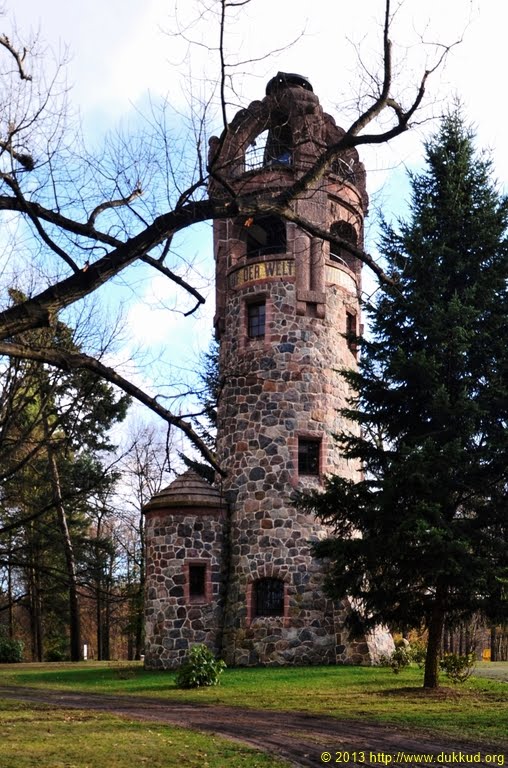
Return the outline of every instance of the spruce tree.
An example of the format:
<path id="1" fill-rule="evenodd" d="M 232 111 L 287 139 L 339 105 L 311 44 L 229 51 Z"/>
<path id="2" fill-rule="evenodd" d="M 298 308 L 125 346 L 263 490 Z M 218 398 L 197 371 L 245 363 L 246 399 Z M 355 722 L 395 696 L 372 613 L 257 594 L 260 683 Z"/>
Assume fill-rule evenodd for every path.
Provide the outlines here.
<path id="1" fill-rule="evenodd" d="M 508 202 L 493 182 L 491 160 L 475 150 L 474 137 L 458 110 L 443 119 L 439 131 L 426 146 L 426 169 L 411 178 L 411 214 L 394 227 L 384 223 L 381 250 L 394 283 L 380 287 L 375 301 L 369 308 L 372 338 L 363 342 L 358 372 L 344 372 L 355 393 L 346 412 L 358 430 L 337 436 L 345 455 L 363 464 L 364 478 L 356 484 L 335 476 L 327 481 L 324 492 L 302 498 L 299 503 L 333 526 L 333 536 L 317 545 L 317 555 L 331 559 L 328 587 L 333 597 L 353 597 L 351 620 L 367 627 L 382 623 L 398 629 L 424 626 L 429 634 L 424 687 L 437 687 L 439 650 L 444 622 L 463 621 L 479 610 L 492 622 L 508 618 L 506 591 L 508 568 L 507 478 L 508 474 L 508 352 L 507 348 Z"/>

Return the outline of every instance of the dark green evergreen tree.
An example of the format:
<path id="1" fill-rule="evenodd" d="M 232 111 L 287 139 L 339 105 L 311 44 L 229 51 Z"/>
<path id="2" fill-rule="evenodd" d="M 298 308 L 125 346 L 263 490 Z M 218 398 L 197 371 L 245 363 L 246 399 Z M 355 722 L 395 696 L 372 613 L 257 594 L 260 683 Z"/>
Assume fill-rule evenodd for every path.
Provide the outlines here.
<path id="1" fill-rule="evenodd" d="M 348 459 L 362 463 L 365 475 L 357 484 L 338 477 L 328 480 L 324 493 L 301 499 L 302 505 L 333 526 L 334 536 L 316 546 L 317 555 L 331 559 L 328 587 L 335 597 L 353 597 L 352 623 L 360 621 L 364 627 L 386 622 L 392 628 L 425 627 L 429 636 L 424 686 L 437 688 L 439 651 L 444 622 L 465 620 L 478 610 L 493 621 L 507 618 L 508 531 L 507 500 L 508 460 L 508 349 L 507 345 L 508 201 L 497 190 L 490 160 L 475 150 L 474 137 L 458 110 L 443 119 L 439 132 L 426 146 L 426 170 L 411 177 L 412 203 L 410 218 L 394 227 L 384 224 L 382 249 L 393 284 L 380 287 L 376 302 L 368 308 L 373 339 L 363 342 L 359 371 L 344 373 L 356 394 L 345 413 L 358 428 L 337 438 Z"/>
<path id="2" fill-rule="evenodd" d="M 219 371 L 219 343 L 212 339 L 207 352 L 203 353 L 201 361 L 202 367 L 198 375 L 201 386 L 196 392 L 197 400 L 201 407 L 201 411 L 193 416 L 193 420 L 196 431 L 199 436 L 207 446 L 214 451 L 216 446 L 217 406 L 222 387 L 222 383 Z M 180 453 L 181 458 L 186 466 L 196 472 L 210 483 L 214 483 L 215 471 L 210 465 Z"/>

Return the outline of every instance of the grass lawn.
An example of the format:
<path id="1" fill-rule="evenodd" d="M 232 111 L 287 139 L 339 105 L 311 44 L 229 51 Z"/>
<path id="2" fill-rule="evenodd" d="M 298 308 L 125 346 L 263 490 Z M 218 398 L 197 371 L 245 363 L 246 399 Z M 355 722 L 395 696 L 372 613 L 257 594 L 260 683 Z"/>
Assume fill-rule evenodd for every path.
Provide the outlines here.
<path id="1" fill-rule="evenodd" d="M 113 715 L 72 710 L 62 710 L 41 706 L 19 704 L 0 699 L 0 768 L 143 768 L 274 768 L 287 768 L 287 763 L 227 740 L 174 727 L 130 721 Z"/>
<path id="2" fill-rule="evenodd" d="M 35 664 L 0 666 L 0 684 L 14 684 L 38 687 L 60 688 L 101 693 L 153 696 L 171 701 L 193 701 L 278 710 L 295 710 L 343 718 L 364 719 L 395 725 L 444 732 L 453 737 L 483 739 L 506 744 L 508 731 L 508 685 L 505 681 L 476 676 L 464 684 L 455 686 L 443 678 L 442 688 L 435 692 L 427 692 L 422 689 L 422 672 L 416 669 L 408 669 L 397 675 L 387 668 L 349 667 L 272 668 L 228 669 L 224 674 L 219 687 L 186 691 L 176 690 L 173 673 L 146 672 L 139 663 L 87 663 L 77 664 Z M 488 669 L 493 670 L 497 665 L 491 664 Z"/>

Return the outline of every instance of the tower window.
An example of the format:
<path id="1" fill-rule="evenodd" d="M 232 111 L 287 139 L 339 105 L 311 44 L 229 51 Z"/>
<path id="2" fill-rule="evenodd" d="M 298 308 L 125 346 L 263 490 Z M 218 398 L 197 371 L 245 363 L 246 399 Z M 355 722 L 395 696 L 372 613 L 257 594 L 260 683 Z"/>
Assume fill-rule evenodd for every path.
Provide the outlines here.
<path id="1" fill-rule="evenodd" d="M 333 224 L 330 229 L 330 234 L 339 238 L 356 246 L 358 241 L 356 230 L 350 223 L 344 221 L 340 221 Z M 330 243 L 330 260 L 343 264 L 352 269 L 357 259 L 345 248 L 335 243 Z"/>
<path id="2" fill-rule="evenodd" d="M 264 167 L 281 166 L 290 166 L 293 162 L 293 142 L 291 129 L 287 121 L 283 123 L 284 117 L 280 122 L 276 122 L 273 126 L 259 134 L 252 142 L 247 149 L 245 153 L 245 170 L 250 171 L 259 169 Z"/>
<path id="3" fill-rule="evenodd" d="M 254 617 L 269 616 L 284 616 L 284 583 L 281 579 L 273 578 L 263 578 L 255 581 L 253 599 L 254 597 L 253 613 Z"/>
<path id="4" fill-rule="evenodd" d="M 266 312 L 266 305 L 265 300 L 261 302 L 251 303 L 247 304 L 247 333 L 249 338 L 261 338 L 265 336 Z"/>
<path id="5" fill-rule="evenodd" d="M 321 441 L 317 439 L 313 439 L 299 438 L 298 445 L 298 471 L 299 475 L 305 475 L 318 476 L 320 472 L 320 457 Z"/>
<path id="6" fill-rule="evenodd" d="M 285 253 L 287 249 L 286 234 L 286 226 L 284 221 L 276 216 L 270 215 L 248 219 L 245 225 L 247 229 L 246 254 L 248 258 L 258 257 L 265 254 L 281 254 Z"/>
<path id="7" fill-rule="evenodd" d="M 355 355 L 357 351 L 356 341 L 357 331 L 357 318 L 355 313 L 347 311 L 346 314 L 346 338 L 348 347 Z"/>
<path id="8" fill-rule="evenodd" d="M 206 599 L 206 564 L 189 564 L 189 595 L 190 601 L 202 600 Z"/>
<path id="9" fill-rule="evenodd" d="M 275 165 L 290 165 L 292 162 L 292 131 L 287 123 L 276 124 L 269 130 L 266 143 L 264 158 L 264 166 Z"/>

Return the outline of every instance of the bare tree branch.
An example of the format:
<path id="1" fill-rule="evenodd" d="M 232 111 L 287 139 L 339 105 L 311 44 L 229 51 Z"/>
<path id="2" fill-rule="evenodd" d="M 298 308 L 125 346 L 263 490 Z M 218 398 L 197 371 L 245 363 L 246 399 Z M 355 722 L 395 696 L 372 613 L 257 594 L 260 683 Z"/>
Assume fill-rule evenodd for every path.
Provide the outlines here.
<path id="1" fill-rule="evenodd" d="M 27 52 L 26 48 L 23 49 L 23 53 L 21 54 L 14 48 L 9 39 L 5 34 L 0 34 L 0 45 L 7 49 L 16 62 L 18 68 L 19 76 L 22 80 L 32 81 L 32 76 L 27 73 L 24 67 L 24 63 Z"/>
<path id="2" fill-rule="evenodd" d="M 97 206 L 92 212 L 88 220 L 88 225 L 93 227 L 96 219 L 99 214 L 109 209 L 126 205 L 133 201 L 142 194 L 142 190 L 139 184 L 129 196 L 118 200 L 106 201 Z"/>
<path id="3" fill-rule="evenodd" d="M 170 412 L 159 403 L 156 397 L 152 397 L 114 370 L 96 359 L 83 353 L 74 353 L 54 348 L 34 349 L 12 343 L 0 342 L 0 355 L 23 359 L 28 359 L 51 365 L 63 370 L 84 368 L 93 372 L 118 387 L 123 391 L 145 405 L 169 424 L 176 427 L 182 431 L 207 462 L 220 474 L 224 474 L 214 455 L 197 434 L 189 423 L 180 417 Z"/>

